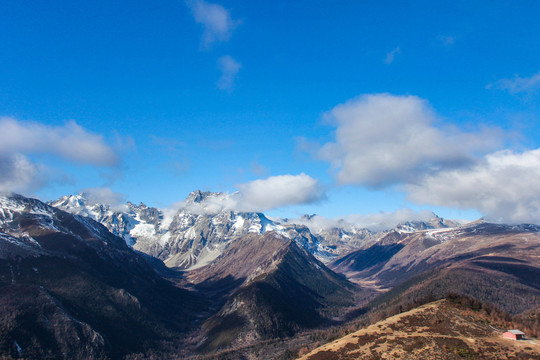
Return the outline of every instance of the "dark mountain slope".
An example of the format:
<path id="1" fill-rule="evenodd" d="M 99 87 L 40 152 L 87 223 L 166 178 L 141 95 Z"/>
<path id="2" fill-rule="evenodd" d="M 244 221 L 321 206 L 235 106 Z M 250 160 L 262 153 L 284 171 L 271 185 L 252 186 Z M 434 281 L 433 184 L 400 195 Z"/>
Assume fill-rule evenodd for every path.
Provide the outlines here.
<path id="1" fill-rule="evenodd" d="M 366 249 L 355 252 L 333 263 L 334 269 L 341 271 L 360 283 L 372 283 L 381 288 L 392 289 L 374 301 L 372 307 L 382 312 L 391 313 L 399 308 L 406 308 L 413 303 L 442 298 L 451 293 L 468 296 L 493 305 L 512 314 L 516 315 L 540 306 L 540 236 L 536 227 L 527 225 L 513 226 L 480 223 L 450 230 L 435 230 L 419 232 L 405 237 L 396 237 L 394 243 L 378 243 Z"/>
<path id="2" fill-rule="evenodd" d="M 340 313 L 345 307 L 353 305 L 359 289 L 349 282 L 335 274 L 294 242 L 283 238 L 274 233 L 268 233 L 261 235 L 249 235 L 234 242 L 228 250 L 212 265 L 192 272 L 189 276 L 192 281 L 198 280 L 201 286 L 209 288 L 218 283 L 227 284 L 230 295 L 217 314 L 204 323 L 203 330 L 206 338 L 201 348 L 207 351 L 213 351 L 223 348 L 250 344 L 261 340 L 293 335 L 301 329 L 312 328 L 329 321 L 332 316 Z"/>
<path id="3" fill-rule="evenodd" d="M 174 337 L 186 330 L 204 301 L 187 291 L 176 287 L 159 276 L 142 257 L 131 250 L 122 239 L 111 234 L 105 227 L 90 219 L 66 213 L 35 200 L 16 195 L 0 195 L 0 337 L 0 353 L 16 357 L 35 358 L 98 358 L 105 357 L 120 358 L 126 353 L 144 351 L 160 340 Z"/>
<path id="4" fill-rule="evenodd" d="M 399 242 L 411 234 L 403 235 L 393 231 L 384 236 L 374 244 L 366 248 L 355 251 L 335 260 L 328 266 L 338 273 L 346 274 L 353 281 L 356 279 L 364 279 L 380 271 L 391 258 L 404 248 L 405 245 Z"/>

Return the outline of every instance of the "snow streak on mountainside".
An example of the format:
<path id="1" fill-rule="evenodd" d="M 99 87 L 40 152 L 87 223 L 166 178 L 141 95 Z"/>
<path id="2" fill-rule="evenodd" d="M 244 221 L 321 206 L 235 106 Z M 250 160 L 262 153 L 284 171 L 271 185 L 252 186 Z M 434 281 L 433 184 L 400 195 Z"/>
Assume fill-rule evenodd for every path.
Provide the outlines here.
<path id="1" fill-rule="evenodd" d="M 322 261 L 327 262 L 338 256 L 356 249 L 378 238 L 379 234 L 347 224 L 329 227 L 317 227 L 309 215 L 296 220 L 269 219 L 264 214 L 255 212 L 241 212 L 229 209 L 230 195 L 223 193 L 202 192 L 198 190 L 193 192 L 173 211 L 149 207 L 142 203 L 137 206 L 129 202 L 123 205 L 114 207 L 109 205 L 91 202 L 85 193 L 63 197 L 48 204 L 75 214 L 88 216 L 104 225 L 113 233 L 125 239 L 126 243 L 135 249 L 161 259 L 170 267 L 177 267 L 183 269 L 195 269 L 210 263 L 223 253 L 232 241 L 248 234 L 261 234 L 272 231 L 294 241 Z M 404 232 L 453 226 L 434 215 L 434 219 L 429 222 L 418 221 L 401 224 L 396 230 Z"/>

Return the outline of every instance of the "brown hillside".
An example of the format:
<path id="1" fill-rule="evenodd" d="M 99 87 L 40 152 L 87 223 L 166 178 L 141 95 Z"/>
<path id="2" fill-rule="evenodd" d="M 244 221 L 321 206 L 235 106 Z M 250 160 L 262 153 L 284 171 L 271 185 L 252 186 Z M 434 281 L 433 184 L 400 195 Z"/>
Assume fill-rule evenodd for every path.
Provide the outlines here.
<path id="1" fill-rule="evenodd" d="M 493 327 L 476 312 L 464 308 L 446 300 L 440 300 L 391 317 L 320 347 L 301 357 L 300 360 L 365 359 L 450 359 L 540 359 L 540 341 L 536 340 L 515 341 L 502 338 L 502 332 Z"/>

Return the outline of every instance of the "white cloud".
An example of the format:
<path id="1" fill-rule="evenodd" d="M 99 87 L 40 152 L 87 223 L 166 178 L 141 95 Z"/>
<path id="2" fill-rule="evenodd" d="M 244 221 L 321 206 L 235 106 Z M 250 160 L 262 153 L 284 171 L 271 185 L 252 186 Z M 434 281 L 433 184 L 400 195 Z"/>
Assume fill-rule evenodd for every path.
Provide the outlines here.
<path id="1" fill-rule="evenodd" d="M 513 78 L 501 79 L 491 84 L 489 84 L 485 87 L 489 89 L 493 88 L 507 91 L 513 94 L 528 92 L 534 91 L 540 89 L 540 71 L 532 76 L 523 78 L 517 75 Z"/>
<path id="2" fill-rule="evenodd" d="M 311 203 L 318 201 L 324 198 L 323 190 L 317 179 L 315 179 L 303 173 L 296 175 L 284 175 L 268 177 L 267 179 L 260 179 L 248 183 L 237 185 L 240 194 L 238 202 L 238 207 L 244 210 L 255 211 L 261 211 L 289 205 L 297 205 Z"/>
<path id="3" fill-rule="evenodd" d="M 7 117 L 0 117 L 0 190 L 26 193 L 34 191 L 52 182 L 62 182 L 66 180 L 66 176 L 32 160 L 28 155 L 48 155 L 78 163 L 111 168 L 119 164 L 119 159 L 114 149 L 106 144 L 102 136 L 89 132 L 72 120 L 63 126 L 49 126 L 34 122 L 26 122 Z"/>
<path id="4" fill-rule="evenodd" d="M 388 94 L 363 95 L 337 107 L 325 115 L 337 126 L 335 133 L 335 142 L 330 142 L 321 147 L 318 152 L 318 157 L 331 163 L 337 171 L 337 181 L 342 184 L 353 184 L 378 187 L 401 183 L 409 183 L 417 181 L 427 175 L 451 168 L 458 168 L 474 164 L 476 152 L 491 150 L 498 144 L 500 136 L 496 130 L 487 129 L 478 133 L 466 133 L 442 123 L 425 100 L 414 96 L 396 96 Z"/>
<path id="5" fill-rule="evenodd" d="M 383 212 L 367 214 L 353 214 L 340 218 L 329 218 L 317 215 L 288 220 L 288 223 L 295 224 L 302 224 L 307 226 L 313 232 L 317 232 L 337 227 L 344 228 L 345 230 L 360 229 L 364 228 L 377 232 L 391 229 L 402 223 L 409 221 L 427 221 L 433 219 L 436 215 L 429 211 L 416 211 L 406 208 L 391 212 Z"/>
<path id="6" fill-rule="evenodd" d="M 72 120 L 63 126 L 48 126 L 35 122 L 23 122 L 13 118 L 3 117 L 0 120 L 0 155 L 27 154 L 49 154 L 80 163 L 102 166 L 113 166 L 118 164 L 119 160 L 113 149 L 105 143 L 101 135 L 90 133 Z"/>
<path id="7" fill-rule="evenodd" d="M 234 87 L 234 83 L 237 75 L 242 65 L 229 55 L 225 55 L 218 59 L 218 67 L 222 74 L 216 84 L 219 89 L 224 90 L 232 91 Z"/>
<path id="8" fill-rule="evenodd" d="M 405 186 L 411 200 L 420 203 L 455 207 L 467 209 L 476 209 L 482 212 L 489 220 L 510 223 L 540 223 L 540 148 L 520 153 L 516 153 L 508 150 L 496 152 L 486 156 L 483 161 L 470 168 L 455 169 L 428 176 L 417 184 Z"/>
<path id="9" fill-rule="evenodd" d="M 109 188 L 105 187 L 96 187 L 92 188 L 86 188 L 82 190 L 88 200 L 90 204 L 104 204 L 112 206 L 114 208 L 123 207 L 126 200 L 125 195 L 116 192 Z"/>
<path id="10" fill-rule="evenodd" d="M 43 168 L 29 160 L 28 158 L 21 154 L 13 154 L 15 155 L 0 156 L 0 192 L 27 192 L 32 191 L 42 186 L 48 181 Z"/>
<path id="11" fill-rule="evenodd" d="M 228 41 L 233 31 L 240 22 L 232 19 L 229 11 L 219 4 L 209 3 L 202 0 L 188 0 L 187 3 L 191 10 L 195 21 L 203 26 L 204 30 L 202 40 L 203 45 L 207 47 L 216 41 Z"/>
<path id="12" fill-rule="evenodd" d="M 216 214 L 226 209 L 230 210 L 250 212 L 258 212 L 286 206 L 313 203 L 321 200 L 325 198 L 324 190 L 317 180 L 303 173 L 296 175 L 287 175 L 273 176 L 263 179 L 255 180 L 247 183 L 235 185 L 238 191 L 231 193 L 206 193 L 203 201 L 197 202 L 180 202 L 173 204 L 168 213 L 171 214 L 182 208 L 190 212 L 197 214 Z"/>
<path id="13" fill-rule="evenodd" d="M 373 231 L 379 231 L 391 229 L 402 223 L 409 221 L 429 221 L 437 216 L 432 212 L 427 210 L 417 211 L 405 208 L 390 212 L 383 212 L 368 214 L 356 214 L 350 215 L 345 218 L 348 222 L 352 223 L 360 227 L 366 228 Z"/>
<path id="14" fill-rule="evenodd" d="M 396 55 L 400 54 L 401 52 L 400 47 L 398 46 L 386 54 L 385 58 L 383 59 L 384 63 L 389 64 L 393 63 L 393 62 L 395 59 Z"/>
<path id="15" fill-rule="evenodd" d="M 173 205 L 173 207 L 182 208 L 194 214 L 216 214 L 224 210 L 229 210 L 244 211 L 239 204 L 240 193 L 236 192 L 234 193 L 212 193 L 206 194 L 205 198 L 201 201 L 192 203 L 186 202 L 180 202 Z"/>

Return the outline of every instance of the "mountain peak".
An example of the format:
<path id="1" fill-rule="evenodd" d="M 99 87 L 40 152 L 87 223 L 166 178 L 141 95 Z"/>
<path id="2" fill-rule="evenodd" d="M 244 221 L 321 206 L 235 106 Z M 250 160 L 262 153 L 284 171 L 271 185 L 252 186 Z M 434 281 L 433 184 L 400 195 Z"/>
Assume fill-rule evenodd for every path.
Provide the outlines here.
<path id="1" fill-rule="evenodd" d="M 58 206 L 58 205 L 66 207 L 75 208 L 80 208 L 86 206 L 88 203 L 88 194 L 82 192 L 77 195 L 69 195 L 63 196 L 60 198 L 54 201 L 50 202 L 54 206 Z"/>
<path id="2" fill-rule="evenodd" d="M 47 205 L 36 199 L 28 198 L 18 194 L 14 193 L 0 193 L 0 207 L 1 211 L 0 216 L 0 221 L 5 218 L 8 212 L 18 211 L 20 212 L 36 214 L 47 214 L 50 210 Z"/>
<path id="3" fill-rule="evenodd" d="M 188 196 L 185 201 L 185 203 L 201 203 L 210 198 L 216 198 L 221 200 L 229 197 L 228 196 L 228 195 L 222 192 L 216 192 L 206 191 L 204 192 L 200 190 L 196 190 L 191 192 Z"/>

